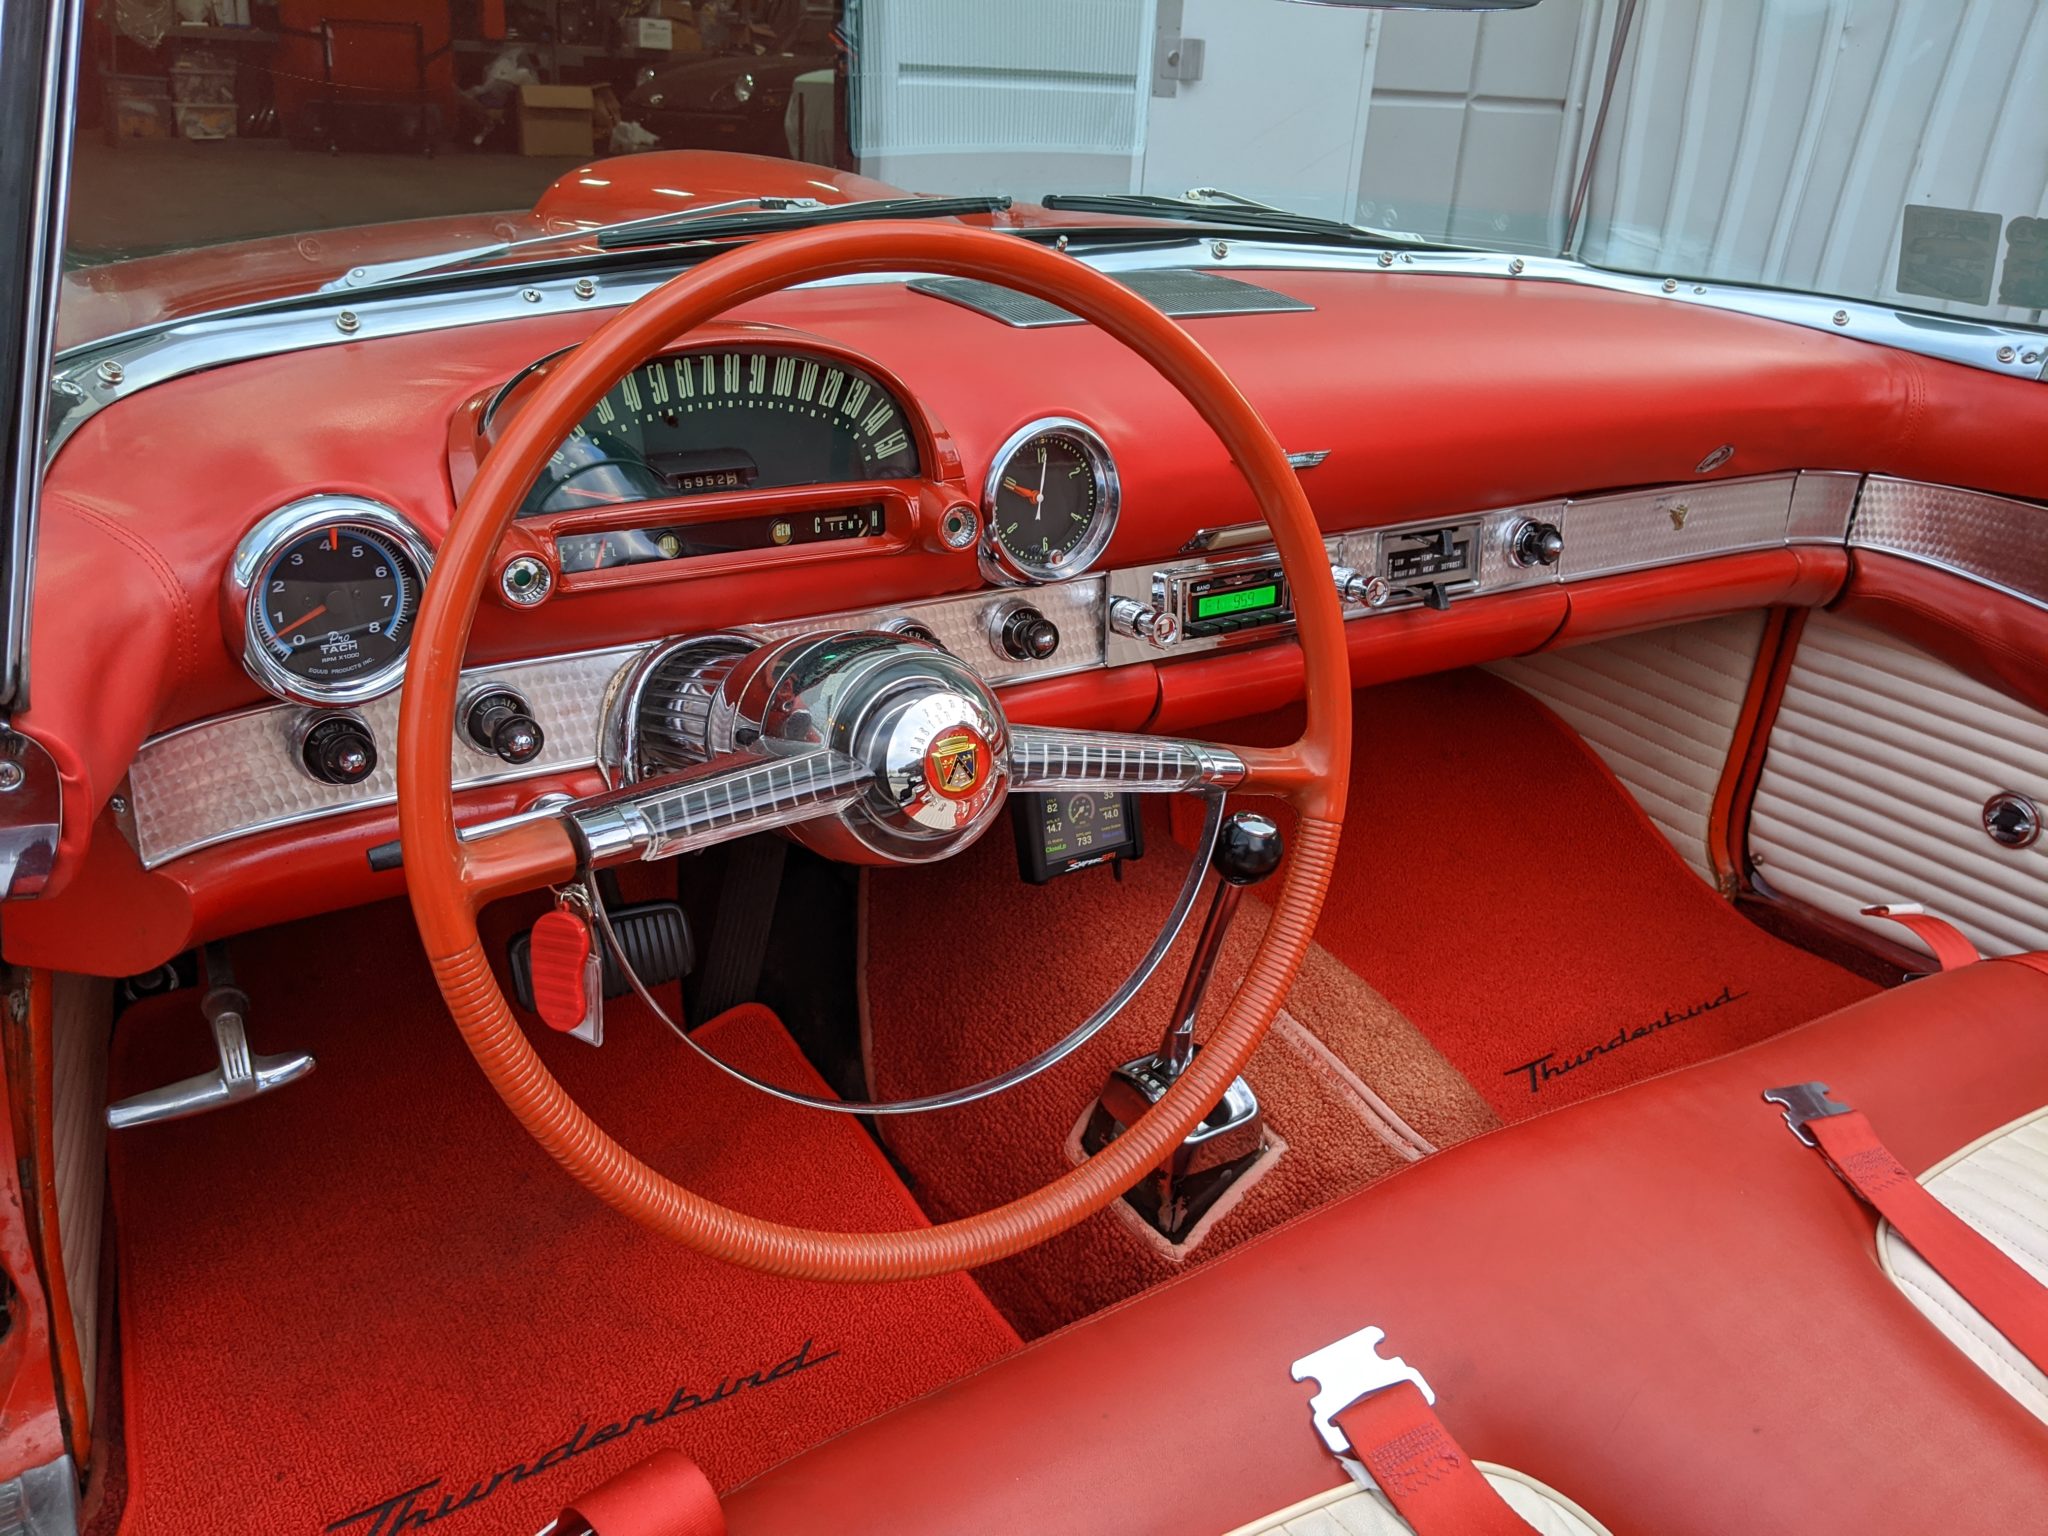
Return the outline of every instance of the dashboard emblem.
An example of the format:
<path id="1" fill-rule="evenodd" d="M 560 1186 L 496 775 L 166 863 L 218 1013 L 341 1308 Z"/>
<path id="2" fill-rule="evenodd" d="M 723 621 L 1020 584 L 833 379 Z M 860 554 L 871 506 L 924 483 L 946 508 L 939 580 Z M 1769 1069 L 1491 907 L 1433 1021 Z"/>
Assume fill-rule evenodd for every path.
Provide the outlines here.
<path id="1" fill-rule="evenodd" d="M 978 731 L 965 724 L 941 733 L 927 749 L 925 756 L 925 777 L 932 791 L 946 799 L 963 800 L 973 796 L 988 776 L 991 752 L 990 745 Z"/>

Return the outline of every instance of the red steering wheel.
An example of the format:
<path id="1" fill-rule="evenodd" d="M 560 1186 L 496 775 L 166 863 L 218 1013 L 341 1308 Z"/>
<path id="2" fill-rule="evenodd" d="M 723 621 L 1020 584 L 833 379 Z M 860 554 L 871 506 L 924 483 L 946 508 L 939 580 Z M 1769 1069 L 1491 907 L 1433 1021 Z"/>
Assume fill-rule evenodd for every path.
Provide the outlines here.
<path id="1" fill-rule="evenodd" d="M 415 919 L 447 1006 L 486 1076 L 527 1130 L 573 1176 L 633 1220 L 704 1253 L 759 1270 L 812 1279 L 858 1281 L 910 1278 L 981 1266 L 1047 1239 L 1104 1206 L 1166 1159 L 1244 1068 L 1289 990 L 1310 942 L 1336 853 L 1348 776 L 1351 684 L 1341 616 L 1319 527 L 1283 451 L 1251 405 L 1190 335 L 1129 291 L 1083 263 L 1009 234 L 919 223 L 883 223 L 767 236 L 686 272 L 614 316 L 545 377 L 493 448 L 455 515 L 424 596 L 401 708 L 398 747 L 399 815 Z M 1257 497 L 1290 583 L 1306 674 L 1307 723 L 1299 741 L 1280 749 L 1243 749 L 1062 731 L 1026 750 L 995 717 L 990 735 L 1012 783 L 1102 788 L 1107 762 L 1112 786 L 1153 791 L 1211 786 L 1286 797 L 1301 819 L 1274 895 L 1275 913 L 1224 1016 L 1193 1063 L 1161 1100 L 1101 1152 L 1041 1189 L 988 1212 L 917 1230 L 859 1233 L 803 1229 L 758 1219 L 706 1200 L 617 1144 L 569 1096 L 533 1050 L 500 991 L 477 932 L 476 914 L 490 899 L 573 877 L 578 839 L 599 823 L 640 829 L 630 851 L 652 858 L 712 839 L 677 837 L 706 782 L 757 797 L 774 815 L 723 827 L 732 834 L 839 809 L 850 786 L 821 791 L 817 752 L 794 785 L 785 760 L 716 761 L 672 783 L 656 780 L 469 843 L 457 840 L 451 767 L 462 659 L 497 546 L 547 459 L 615 381 L 665 345 L 737 305 L 795 284 L 849 274 L 908 271 L 978 278 L 1036 296 L 1084 318 L 1144 358 L 1192 404 L 1227 448 Z M 996 711 L 993 695 L 973 689 L 962 707 Z"/>

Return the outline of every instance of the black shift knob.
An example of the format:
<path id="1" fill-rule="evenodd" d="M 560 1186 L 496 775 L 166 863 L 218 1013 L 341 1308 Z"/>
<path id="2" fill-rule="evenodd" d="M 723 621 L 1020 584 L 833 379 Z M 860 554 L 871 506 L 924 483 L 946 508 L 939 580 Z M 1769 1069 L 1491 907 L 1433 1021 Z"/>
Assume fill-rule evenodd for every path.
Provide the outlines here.
<path id="1" fill-rule="evenodd" d="M 1212 865 L 1225 882 L 1241 886 L 1256 884 L 1267 878 L 1278 868 L 1284 853 L 1284 840 L 1277 825 L 1267 816 L 1252 812 L 1239 812 L 1229 817 L 1223 827 L 1211 859 Z"/>

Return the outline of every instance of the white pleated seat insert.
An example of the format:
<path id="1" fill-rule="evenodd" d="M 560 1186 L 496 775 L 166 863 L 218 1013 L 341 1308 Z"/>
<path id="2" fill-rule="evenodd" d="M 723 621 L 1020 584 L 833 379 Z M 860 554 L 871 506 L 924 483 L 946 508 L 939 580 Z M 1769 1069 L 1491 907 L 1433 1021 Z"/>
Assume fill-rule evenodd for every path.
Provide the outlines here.
<path id="1" fill-rule="evenodd" d="M 1949 1208 L 2044 1284 L 2048 1284 L 2048 1107 L 1981 1137 L 1922 1176 L 1921 1183 Z M 2048 1378 L 1997 1332 L 1886 1223 L 1880 1223 L 1877 1242 L 1881 1265 L 1907 1297 L 1964 1353 L 2039 1418 L 2048 1423 Z"/>
<path id="2" fill-rule="evenodd" d="M 1412 1528 L 1395 1514 L 1383 1497 L 1347 1483 L 1238 1528 L 1228 1536 L 1412 1536 Z M 1610 1536 L 1606 1529 L 1579 1507 L 1546 1486 L 1515 1471 L 1484 1462 L 1474 1463 L 1504 1500 L 1539 1536 Z"/>

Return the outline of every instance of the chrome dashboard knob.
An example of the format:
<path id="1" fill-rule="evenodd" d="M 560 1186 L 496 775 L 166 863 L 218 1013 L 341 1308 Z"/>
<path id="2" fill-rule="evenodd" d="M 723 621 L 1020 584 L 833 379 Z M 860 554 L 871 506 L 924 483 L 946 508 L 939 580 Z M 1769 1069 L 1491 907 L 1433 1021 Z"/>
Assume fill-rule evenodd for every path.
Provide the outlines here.
<path id="1" fill-rule="evenodd" d="M 1553 524 L 1524 518 L 1513 526 L 1508 537 L 1510 555 L 1516 565 L 1525 568 L 1557 565 L 1564 546 L 1561 530 Z"/>
<path id="2" fill-rule="evenodd" d="M 1370 576 L 1349 567 L 1339 565 L 1332 567 L 1332 578 L 1342 602 L 1348 605 L 1360 605 L 1374 609 L 1384 607 L 1391 598 L 1392 590 L 1389 584 L 1379 576 Z"/>
<path id="3" fill-rule="evenodd" d="M 378 759 L 375 741 L 370 729 L 360 717 L 350 713 L 326 713 L 309 717 L 299 741 L 301 763 L 311 777 L 325 783 L 344 787 L 361 782 L 376 770 Z"/>
<path id="4" fill-rule="evenodd" d="M 1142 641 L 1158 649 L 1168 649 L 1178 644 L 1181 638 L 1181 626 L 1178 617 L 1169 610 L 1159 609 L 1133 598 L 1121 597 L 1112 600 L 1108 612 L 1109 625 L 1113 633 Z"/>
<path id="5" fill-rule="evenodd" d="M 545 746 L 545 735 L 540 725 L 532 716 L 524 699 L 508 688 L 489 688 L 475 697 L 465 712 L 465 724 L 471 742 L 478 750 L 492 754 L 511 765 L 521 766 L 538 757 Z"/>
<path id="6" fill-rule="evenodd" d="M 1034 607 L 1020 604 L 1001 611 L 994 629 L 995 649 L 1010 660 L 1021 662 L 1046 661 L 1057 651 L 1060 641 L 1060 632 L 1055 624 Z"/>

